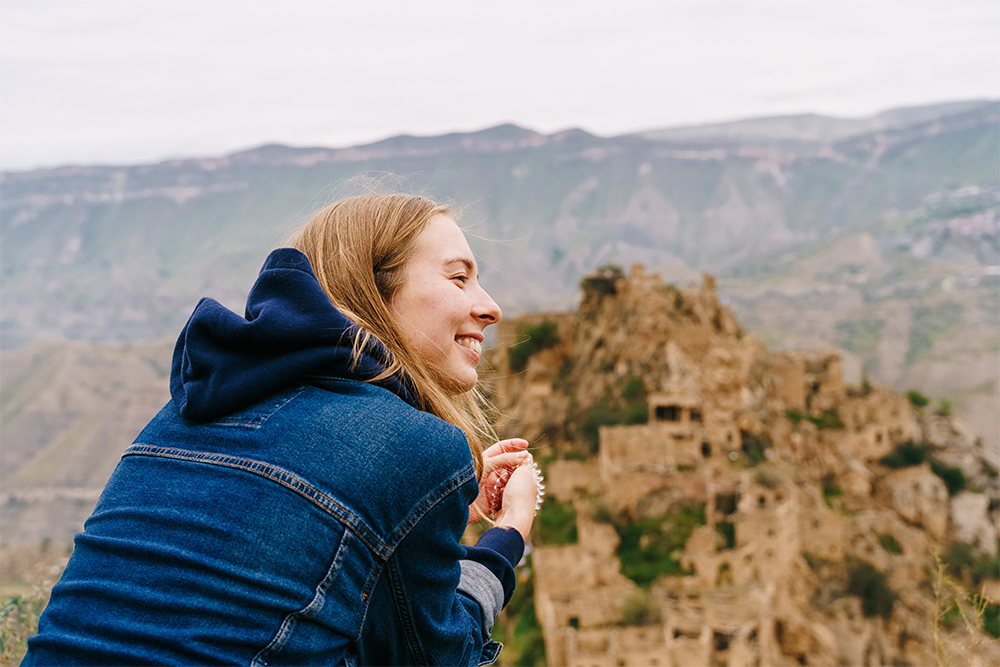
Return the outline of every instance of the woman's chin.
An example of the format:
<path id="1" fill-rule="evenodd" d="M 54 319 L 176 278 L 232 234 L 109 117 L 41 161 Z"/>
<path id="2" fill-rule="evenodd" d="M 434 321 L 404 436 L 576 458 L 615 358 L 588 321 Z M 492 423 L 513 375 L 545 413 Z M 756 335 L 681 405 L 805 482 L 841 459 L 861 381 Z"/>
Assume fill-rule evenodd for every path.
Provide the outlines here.
<path id="1" fill-rule="evenodd" d="M 478 375 L 475 368 L 464 368 L 448 373 L 442 373 L 438 375 L 440 384 L 443 390 L 450 395 L 458 395 L 472 390 L 476 385 L 478 381 Z"/>

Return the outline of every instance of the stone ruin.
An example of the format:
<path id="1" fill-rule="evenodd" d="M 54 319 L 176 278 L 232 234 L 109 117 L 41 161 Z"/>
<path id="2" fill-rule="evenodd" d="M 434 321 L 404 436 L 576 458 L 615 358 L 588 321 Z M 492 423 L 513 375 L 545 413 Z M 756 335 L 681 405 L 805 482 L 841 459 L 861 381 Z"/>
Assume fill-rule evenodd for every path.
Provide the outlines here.
<path id="1" fill-rule="evenodd" d="M 750 335 L 743 335 L 731 314 L 718 301 L 710 277 L 700 289 L 664 288 L 656 277 L 634 267 L 631 278 L 619 277 L 599 294 L 585 294 L 581 311 L 573 316 L 536 316 L 506 324 L 500 338 L 515 339 L 519 327 L 549 319 L 559 326 L 560 345 L 534 353 L 523 372 L 511 373 L 504 357 L 492 360 L 499 373 L 494 398 L 501 409 L 516 416 L 503 427 L 505 436 L 547 437 L 557 452 L 571 451 L 573 433 L 559 424 L 573 417 L 573 406 L 594 402 L 626 377 L 642 377 L 648 413 L 644 424 L 600 426 L 596 456 L 557 457 L 546 469 L 550 496 L 576 508 L 578 543 L 534 548 L 535 605 L 549 664 L 582 667 L 639 665 L 698 666 L 925 664 L 934 659 L 927 585 L 929 557 L 958 536 L 987 553 L 996 553 L 998 513 L 987 500 L 998 495 L 996 478 L 982 473 L 992 465 L 961 426 L 915 410 L 907 398 L 882 387 L 851 388 L 843 383 L 841 358 L 832 350 L 770 353 Z M 679 558 L 687 576 L 661 576 L 645 591 L 623 574 L 618 554 L 619 535 L 607 517 L 651 518 L 692 503 L 704 503 L 705 524 L 694 528 Z M 878 463 L 902 442 L 934 439 L 963 441 L 967 474 L 987 487 L 980 493 L 963 492 L 953 497 L 927 463 L 889 471 Z M 888 619 L 865 617 L 858 597 L 830 595 L 814 563 L 843 563 L 846 558 L 860 558 L 887 574 L 890 587 L 899 594 Z M 627 624 L 624 609 L 636 599 L 652 611 L 639 624 Z M 1000 599 L 1000 581 L 989 582 L 993 599 Z M 721 523 L 732 528 L 732 544 L 719 531 Z M 990 664 L 974 653 L 969 664 Z M 900 548 L 886 550 L 886 535 Z"/>

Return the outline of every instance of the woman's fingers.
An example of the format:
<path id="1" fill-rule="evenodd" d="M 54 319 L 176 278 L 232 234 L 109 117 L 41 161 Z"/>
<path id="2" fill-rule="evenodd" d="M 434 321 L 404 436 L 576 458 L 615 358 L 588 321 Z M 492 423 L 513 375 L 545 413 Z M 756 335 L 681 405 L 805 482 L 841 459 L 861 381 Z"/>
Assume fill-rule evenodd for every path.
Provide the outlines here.
<path id="1" fill-rule="evenodd" d="M 484 459 L 484 465 L 483 474 L 484 478 L 492 473 L 507 469 L 512 469 L 518 466 L 531 456 L 526 452 L 514 452 L 499 454 Z"/>
<path id="2" fill-rule="evenodd" d="M 503 491 L 502 506 L 496 517 L 497 524 L 510 526 L 518 530 L 527 541 L 535 513 L 535 507 L 538 490 L 538 485 L 531 464 L 527 463 L 515 469 L 511 474 Z"/>
<path id="3" fill-rule="evenodd" d="M 512 438 L 499 441 L 492 445 L 483 452 L 484 458 L 490 458 L 505 453 L 515 452 L 526 449 L 528 445 L 528 441 L 520 438 Z"/>

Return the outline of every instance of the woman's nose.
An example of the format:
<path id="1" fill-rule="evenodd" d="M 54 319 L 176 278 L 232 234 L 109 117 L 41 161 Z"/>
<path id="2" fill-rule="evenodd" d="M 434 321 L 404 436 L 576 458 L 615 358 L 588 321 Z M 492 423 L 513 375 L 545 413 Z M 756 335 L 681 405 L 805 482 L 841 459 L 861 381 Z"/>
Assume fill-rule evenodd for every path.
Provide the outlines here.
<path id="1" fill-rule="evenodd" d="M 480 297 L 477 299 L 473 309 L 473 314 L 476 319 L 486 323 L 487 325 L 497 323 L 502 317 L 502 313 L 500 308 L 493 300 L 485 290 L 480 289 Z"/>

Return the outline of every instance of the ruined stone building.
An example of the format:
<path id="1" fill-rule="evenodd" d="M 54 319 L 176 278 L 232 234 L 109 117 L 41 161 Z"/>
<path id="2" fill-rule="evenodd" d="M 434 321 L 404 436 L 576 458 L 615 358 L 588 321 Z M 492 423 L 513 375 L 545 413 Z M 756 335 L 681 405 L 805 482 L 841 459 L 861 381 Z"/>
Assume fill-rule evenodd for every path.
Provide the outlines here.
<path id="1" fill-rule="evenodd" d="M 535 315 L 501 324 L 499 353 L 494 358 L 494 401 L 510 420 L 500 425 L 505 436 L 523 436 L 537 444 L 536 457 L 546 461 L 550 498 L 575 508 L 577 542 L 533 548 L 534 603 L 549 666 L 592 667 L 627 665 L 697 666 L 934 664 L 932 558 L 958 539 L 987 556 L 997 554 L 997 463 L 953 420 L 916 409 L 907 398 L 882 387 L 847 387 L 843 381 L 841 360 L 834 351 L 768 352 L 719 301 L 710 276 L 699 289 L 676 289 L 635 266 L 628 278 L 611 268 L 584 281 L 584 299 L 577 314 Z M 623 573 L 621 526 L 665 519 L 682 507 L 704 514 L 673 558 L 677 569 L 641 586 Z M 882 573 L 891 596 L 876 615 L 843 575 L 846 566 Z M 893 468 L 886 459 L 905 443 L 921 443 L 938 458 Z M 959 466 L 969 484 L 954 495 L 931 465 Z M 966 664 L 986 664 L 1000 653 L 997 641 L 987 636 Z M 547 340 L 518 354 L 513 351 L 547 326 Z M 1000 597 L 996 572 L 985 580 L 994 601 Z M 649 550 L 644 534 L 637 548 Z"/>

